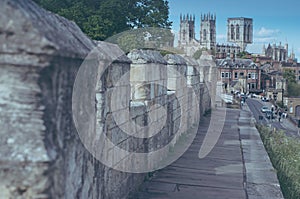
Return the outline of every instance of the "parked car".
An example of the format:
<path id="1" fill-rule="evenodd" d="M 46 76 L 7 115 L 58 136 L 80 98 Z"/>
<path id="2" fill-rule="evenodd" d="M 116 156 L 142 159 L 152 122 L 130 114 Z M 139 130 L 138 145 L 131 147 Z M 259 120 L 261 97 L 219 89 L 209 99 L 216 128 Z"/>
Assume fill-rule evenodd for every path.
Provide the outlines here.
<path id="1" fill-rule="evenodd" d="M 282 115 L 283 118 L 287 118 L 288 116 L 289 115 L 285 112 L 283 112 Z"/>
<path id="2" fill-rule="evenodd" d="M 269 102 L 270 99 L 267 97 L 263 97 L 260 99 L 264 102 Z"/>
<path id="3" fill-rule="evenodd" d="M 268 108 L 270 107 L 264 106 L 261 107 L 261 112 L 265 113 L 265 112 L 269 110 L 272 111 Z"/>
<path id="4" fill-rule="evenodd" d="M 276 117 L 271 110 L 266 110 L 265 113 L 267 119 L 276 119 Z"/>

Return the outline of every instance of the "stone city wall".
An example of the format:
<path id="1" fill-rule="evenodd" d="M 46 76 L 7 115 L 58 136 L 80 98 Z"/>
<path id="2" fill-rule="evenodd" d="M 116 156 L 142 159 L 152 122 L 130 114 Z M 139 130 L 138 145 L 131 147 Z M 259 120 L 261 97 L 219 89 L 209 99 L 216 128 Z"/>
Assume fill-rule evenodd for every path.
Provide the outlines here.
<path id="1" fill-rule="evenodd" d="M 114 44 L 92 41 L 82 33 L 76 24 L 40 8 L 30 0 L 1 1 L 0 2 L 0 122 L 2 129 L 0 133 L 0 194 L 6 198 L 125 198 L 141 184 L 148 173 L 128 172 L 135 167 L 155 167 L 158 162 L 151 161 L 147 158 L 139 166 L 118 160 L 132 158 L 128 153 L 116 153 L 116 147 L 132 153 L 148 153 L 161 148 L 170 142 L 174 146 L 179 138 L 210 108 L 213 86 L 209 84 L 213 60 L 195 60 L 177 55 L 167 55 L 163 57 L 158 51 L 144 50 L 133 50 L 127 56 Z M 194 116 L 194 108 L 199 108 L 200 114 Z M 104 139 L 114 145 L 102 145 Z M 167 152 L 159 155 L 161 160 L 168 155 Z M 98 159 L 105 158 L 107 165 Z M 96 53 L 86 57 L 94 49 Z M 147 140 L 139 135 L 146 135 Z M 91 67 L 83 68 L 84 64 Z M 162 120 L 164 125 L 160 126 Z"/>

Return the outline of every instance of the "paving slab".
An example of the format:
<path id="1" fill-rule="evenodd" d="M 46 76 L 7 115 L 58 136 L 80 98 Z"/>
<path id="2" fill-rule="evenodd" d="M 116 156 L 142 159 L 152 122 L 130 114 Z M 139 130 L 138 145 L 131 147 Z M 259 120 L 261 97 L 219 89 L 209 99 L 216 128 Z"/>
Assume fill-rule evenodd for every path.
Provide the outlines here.
<path id="1" fill-rule="evenodd" d="M 249 112 L 242 110 L 227 109 L 225 123 L 220 137 L 212 151 L 206 157 L 199 159 L 198 155 L 209 125 L 209 118 L 206 118 L 200 123 L 197 135 L 189 149 L 177 160 L 167 167 L 155 172 L 152 178 L 143 184 L 138 192 L 132 195 L 131 198 L 152 199 L 167 199 L 171 198 L 190 199 L 200 198 L 207 199 L 238 199 L 283 198 L 279 186 L 275 171 L 272 166 L 258 134 L 254 126 L 253 121 Z"/>

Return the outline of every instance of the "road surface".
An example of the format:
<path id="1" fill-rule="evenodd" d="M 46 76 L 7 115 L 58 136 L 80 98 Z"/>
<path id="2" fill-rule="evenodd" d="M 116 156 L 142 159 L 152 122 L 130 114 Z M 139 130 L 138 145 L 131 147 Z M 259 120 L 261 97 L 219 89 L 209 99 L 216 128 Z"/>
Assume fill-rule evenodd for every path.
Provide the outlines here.
<path id="1" fill-rule="evenodd" d="M 261 107 L 265 105 L 269 107 L 271 107 L 272 104 L 269 102 L 263 102 L 259 99 L 255 98 L 248 98 L 246 101 L 247 104 L 253 115 L 256 120 L 256 122 L 260 124 L 267 125 L 274 127 L 277 129 L 279 129 L 285 131 L 288 136 L 297 137 L 299 137 L 297 127 L 288 120 L 290 119 L 281 119 L 281 122 L 278 121 L 278 118 L 271 120 L 270 120 L 266 118 L 264 113 L 261 112 Z M 263 120 L 259 120 L 259 116 L 263 116 Z"/>

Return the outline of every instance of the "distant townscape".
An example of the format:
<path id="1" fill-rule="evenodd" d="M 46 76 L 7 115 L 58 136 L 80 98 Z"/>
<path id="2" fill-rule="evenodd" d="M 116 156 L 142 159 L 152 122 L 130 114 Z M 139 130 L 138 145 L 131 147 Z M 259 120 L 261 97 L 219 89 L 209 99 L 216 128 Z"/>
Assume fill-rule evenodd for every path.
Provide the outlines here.
<path id="1" fill-rule="evenodd" d="M 227 18 L 228 31 L 227 38 L 229 44 L 216 43 L 216 16 L 209 13 L 201 15 L 200 39 L 195 39 L 195 15 L 180 15 L 180 32 L 178 38 L 178 47 L 174 46 L 174 37 L 168 17 L 168 0 L 145 1 L 119 0 L 94 1 L 78 0 L 74 1 L 32 0 L 0 0 L 0 127 L 0 199 L 44 198 L 111 199 L 165 199 L 182 198 L 187 199 L 204 198 L 225 199 L 270 198 L 274 199 L 299 198 L 300 186 L 300 67 L 288 44 L 269 44 L 263 47 L 261 55 L 245 51 L 253 42 L 253 18 Z"/>
<path id="2" fill-rule="evenodd" d="M 253 41 L 253 20 L 250 18 L 238 17 L 240 18 L 228 18 L 227 25 L 228 29 L 227 40 L 232 43 L 232 45 L 218 44 L 216 41 L 216 15 L 208 14 L 201 15 L 200 36 L 199 42 L 195 37 L 195 16 L 190 15 L 186 15 L 180 16 L 180 27 L 178 44 L 179 48 L 183 50 L 187 55 L 192 56 L 197 51 L 201 49 L 205 49 L 210 50 L 215 54 L 217 58 L 225 58 L 228 52 L 229 53 L 236 56 L 238 54 L 245 51 L 247 44 L 251 44 Z"/>
<path id="3" fill-rule="evenodd" d="M 283 105 L 289 113 L 300 116 L 300 100 L 297 98 L 300 94 L 298 93 L 300 81 L 300 63 L 298 63 L 293 50 L 289 53 L 289 47 L 288 43 L 283 44 L 269 43 L 267 46 L 263 45 L 261 54 L 255 54 L 246 51 L 247 44 L 253 44 L 253 18 L 233 17 L 227 19 L 227 44 L 221 44 L 216 42 L 216 14 L 201 14 L 200 19 L 200 40 L 195 39 L 195 15 L 188 14 L 184 15 L 180 15 L 180 28 L 178 36 L 178 47 L 185 55 L 192 56 L 197 59 L 201 56 L 202 51 L 207 51 L 215 57 L 217 67 L 219 72 L 218 81 L 222 82 L 225 93 L 251 93 L 267 97 L 268 99 L 273 100 L 277 103 Z"/>

